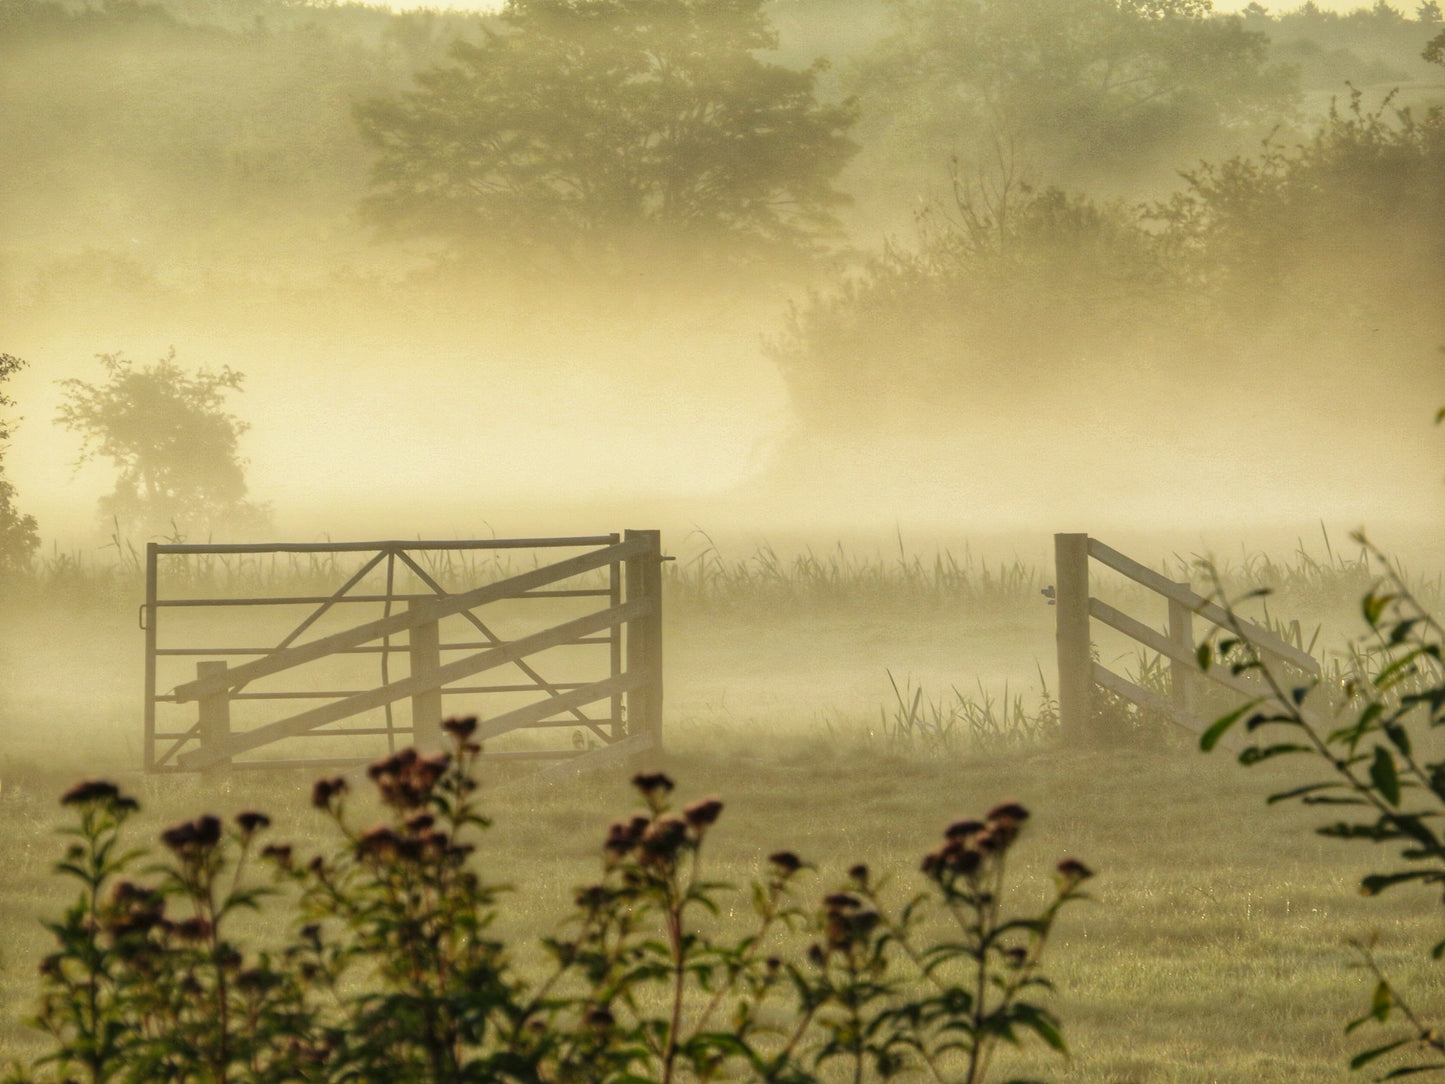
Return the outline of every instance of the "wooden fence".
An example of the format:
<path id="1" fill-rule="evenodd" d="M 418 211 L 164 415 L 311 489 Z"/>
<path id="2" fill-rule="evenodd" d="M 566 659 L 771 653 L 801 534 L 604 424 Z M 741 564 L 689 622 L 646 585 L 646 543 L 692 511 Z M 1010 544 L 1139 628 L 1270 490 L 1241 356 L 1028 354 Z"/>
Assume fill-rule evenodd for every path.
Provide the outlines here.
<path id="1" fill-rule="evenodd" d="M 150 772 L 256 767 L 360 765 L 403 744 L 439 747 L 445 715 L 478 714 L 487 759 L 555 759 L 628 755 L 661 744 L 662 715 L 661 556 L 659 531 L 630 531 L 619 535 L 511 540 L 235 545 L 148 545 L 146 599 L 140 616 L 146 639 L 144 766 Z M 252 570 L 248 581 L 301 583 L 290 594 L 173 594 L 171 582 L 215 587 L 215 562 Z M 462 587 L 443 586 L 443 566 L 486 581 Z M 282 633 L 264 646 L 253 646 L 266 616 Z M 463 681 L 505 667 L 518 676 L 475 685 Z M 522 748 L 492 749 L 494 739 L 526 733 Z M 356 669 L 379 661 L 379 678 L 356 681 Z M 344 582 L 322 594 L 313 584 L 328 573 Z M 567 549 L 583 552 L 543 565 L 540 557 Z M 296 756 L 295 747 L 325 745 L 325 755 Z M 529 555 L 536 567 L 514 573 L 510 561 Z M 380 608 L 381 616 L 357 623 L 355 615 L 364 607 Z M 391 674 L 393 656 L 406 659 L 405 676 Z M 348 687 L 334 688 L 336 672 L 345 670 Z M 276 755 L 278 743 L 290 745 L 290 755 Z M 276 576 L 277 559 L 292 562 Z M 556 749 L 555 735 L 572 739 Z"/>
<path id="2" fill-rule="evenodd" d="M 1250 698 L 1264 695 L 1267 690 L 1250 676 L 1231 674 L 1229 666 L 1217 665 L 1204 672 L 1197 663 L 1194 617 L 1243 636 L 1259 651 L 1266 663 L 1315 678 L 1320 677 L 1319 663 L 1311 656 L 1260 625 L 1230 617 L 1224 608 L 1193 591 L 1189 584 L 1171 580 L 1086 534 L 1055 534 L 1056 622 L 1060 724 L 1066 738 L 1084 743 L 1102 740 L 1100 715 L 1095 710 L 1095 689 L 1102 687 L 1144 708 L 1152 710 L 1191 730 L 1202 731 L 1213 719 L 1199 717 L 1195 701 L 1200 682 L 1209 681 Z M 1167 696 L 1145 688 L 1105 667 L 1093 658 L 1091 620 L 1097 620 L 1169 661 L 1169 692 Z M 1090 595 L 1090 564 L 1091 558 L 1168 601 L 1167 624 L 1162 632 Z"/>

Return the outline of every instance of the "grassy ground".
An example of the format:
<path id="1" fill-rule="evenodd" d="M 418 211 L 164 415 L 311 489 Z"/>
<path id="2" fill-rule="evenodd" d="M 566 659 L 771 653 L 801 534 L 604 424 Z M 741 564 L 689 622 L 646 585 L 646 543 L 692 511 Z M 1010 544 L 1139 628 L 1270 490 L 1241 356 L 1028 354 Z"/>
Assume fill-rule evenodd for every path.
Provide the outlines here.
<path id="1" fill-rule="evenodd" d="M 1222 755 L 1203 756 L 1183 740 L 1160 736 L 1120 751 L 1080 752 L 1049 746 L 926 757 L 917 745 L 890 743 L 875 724 L 890 694 L 886 668 L 930 683 L 1029 678 L 1051 652 L 1051 614 L 1030 583 L 1013 606 L 721 608 L 674 600 L 668 626 L 669 749 L 660 762 L 679 781 L 682 800 L 715 793 L 728 804 L 707 858 L 715 877 L 745 885 L 771 851 L 788 846 L 819 865 L 816 885 L 831 886 L 853 860 L 896 873 L 899 900 L 910 894 L 919 860 L 949 821 L 1014 797 L 1035 811 L 1020 853 L 1024 895 L 1037 892 L 1058 857 L 1077 856 L 1098 871 L 1093 903 L 1066 913 L 1050 962 L 1073 1059 L 1026 1061 L 1023 1066 L 1044 1077 L 1103 1084 L 1348 1080 L 1348 1056 L 1375 1036 L 1344 1036 L 1343 1024 L 1365 1006 L 1371 981 L 1352 966 L 1346 939 L 1380 933 L 1380 959 L 1418 991 L 1423 1008 L 1445 1006 L 1439 968 L 1423 970 L 1416 957 L 1441 934 L 1438 899 L 1405 890 L 1367 901 L 1355 889 L 1370 852 L 1313 836 L 1310 810 L 1264 806 L 1270 790 L 1313 777 L 1302 764 L 1243 769 Z M 118 773 L 146 808 L 135 833 L 144 840 L 179 818 L 257 806 L 277 816 L 275 836 L 318 847 L 326 833 L 306 806 L 311 776 L 244 774 L 224 782 L 139 776 L 140 635 L 128 608 L 55 607 L 0 624 L 0 838 L 7 840 L 0 884 L 0 1062 L 36 1049 L 20 1020 L 29 1009 L 36 963 L 48 942 L 36 919 L 62 909 L 68 889 L 47 874 L 60 852 L 58 793 L 81 774 Z M 495 877 L 516 885 L 505 926 L 526 941 L 550 929 L 567 910 L 572 888 L 594 876 L 607 823 L 634 804 L 623 768 L 571 783 L 501 786 L 489 804 L 496 819 L 482 858 Z"/>

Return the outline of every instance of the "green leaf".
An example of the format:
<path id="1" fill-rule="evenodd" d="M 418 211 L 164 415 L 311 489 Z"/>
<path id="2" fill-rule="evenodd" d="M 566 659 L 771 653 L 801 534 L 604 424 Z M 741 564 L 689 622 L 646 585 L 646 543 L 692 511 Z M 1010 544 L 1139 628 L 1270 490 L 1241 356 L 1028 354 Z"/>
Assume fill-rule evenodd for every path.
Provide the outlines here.
<path id="1" fill-rule="evenodd" d="M 1207 642 L 1203 642 L 1198 645 L 1195 652 L 1196 660 L 1200 670 L 1207 673 L 1212 664 L 1213 654 L 1211 645 Z"/>
<path id="2" fill-rule="evenodd" d="M 1375 629 L 1385 609 L 1397 596 L 1393 594 L 1376 594 L 1372 591 L 1363 596 L 1361 604 L 1363 616 L 1370 627 Z"/>
<path id="3" fill-rule="evenodd" d="M 1405 757 L 1411 756 L 1412 746 L 1408 731 L 1397 722 L 1385 722 L 1382 728 L 1390 741 Z"/>
<path id="4" fill-rule="evenodd" d="M 1435 872 L 1428 870 L 1418 870 L 1409 872 L 1390 874 L 1377 874 L 1364 877 L 1361 882 L 1361 894 L 1369 896 L 1373 896 L 1394 885 L 1411 881 L 1431 878 Z"/>
<path id="5" fill-rule="evenodd" d="M 1378 1058 L 1414 1041 L 1408 1038 L 1398 1040 L 1364 1051 L 1352 1058 L 1349 1066 L 1351 1070 L 1357 1070 Z"/>
<path id="6" fill-rule="evenodd" d="M 1200 749 L 1205 752 L 1212 751 L 1224 734 L 1236 724 L 1259 703 L 1258 699 L 1247 703 L 1217 720 L 1204 731 L 1200 739 Z"/>
<path id="7" fill-rule="evenodd" d="M 1401 793 L 1400 783 L 1393 756 L 1390 751 L 1382 746 L 1376 746 L 1373 760 L 1370 769 L 1370 776 L 1376 790 L 1389 805 L 1398 807 Z"/>
<path id="8" fill-rule="evenodd" d="M 1306 785 L 1283 792 L 1272 794 L 1267 800 L 1267 804 L 1272 804 L 1296 798 L 1319 791 L 1342 788 L 1346 784 L 1334 781 Z"/>
<path id="9" fill-rule="evenodd" d="M 1296 743 L 1278 743 L 1270 746 L 1250 746 L 1241 751 L 1239 755 L 1239 763 L 1247 767 L 1278 756 L 1299 753 L 1311 753 L 1315 751 L 1312 747 Z"/>
<path id="10" fill-rule="evenodd" d="M 1387 1021 L 1394 1003 L 1392 992 L 1387 982 L 1381 980 L 1377 984 L 1371 1000 L 1370 1009 L 1362 1016 L 1350 1022 L 1346 1028 L 1346 1034 L 1350 1033 L 1360 1026 L 1371 1021 L 1382 1023 Z"/>

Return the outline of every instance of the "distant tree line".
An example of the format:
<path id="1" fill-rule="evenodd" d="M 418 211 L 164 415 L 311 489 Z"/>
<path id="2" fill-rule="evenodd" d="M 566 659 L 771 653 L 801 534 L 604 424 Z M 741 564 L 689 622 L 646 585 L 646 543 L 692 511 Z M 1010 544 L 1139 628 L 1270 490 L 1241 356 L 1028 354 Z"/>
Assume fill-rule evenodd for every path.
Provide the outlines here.
<path id="1" fill-rule="evenodd" d="M 1164 193 L 1179 168 L 1244 152 L 1282 122 L 1299 134 L 1301 90 L 1420 73 L 1424 45 L 1442 29 L 1429 0 L 1409 17 L 1384 4 L 1341 18 L 1313 9 L 1222 17 L 1200 0 L 862 0 L 836 8 L 885 28 L 878 39 L 851 34 L 840 19 L 756 0 L 513 0 L 496 16 L 253 0 L 115 0 L 75 9 L 50 0 L 0 0 L 3 130 L 11 159 L 27 163 L 0 187 L 0 214 L 14 280 L 86 273 L 112 287 L 143 288 L 183 235 L 207 252 L 229 245 L 274 274 L 262 236 L 298 254 L 354 230 L 356 209 L 387 239 L 441 238 L 449 256 L 502 265 L 647 249 L 685 266 L 705 251 L 755 267 L 759 254 L 811 256 L 823 245 L 874 244 L 866 223 L 893 220 L 945 181 L 951 160 L 971 169 L 1004 142 L 1034 182 L 1130 198 Z M 63 231 L 83 208 L 88 240 L 81 252 Z M 103 177 L 106 199 L 88 197 Z"/>

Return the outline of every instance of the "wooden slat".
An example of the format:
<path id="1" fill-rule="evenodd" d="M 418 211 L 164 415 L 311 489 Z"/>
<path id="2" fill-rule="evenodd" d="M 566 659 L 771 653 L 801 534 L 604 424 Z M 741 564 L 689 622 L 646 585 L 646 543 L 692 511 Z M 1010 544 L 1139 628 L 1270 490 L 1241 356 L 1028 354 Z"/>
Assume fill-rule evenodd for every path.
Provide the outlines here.
<path id="1" fill-rule="evenodd" d="M 340 553 L 382 550 L 404 551 L 431 550 L 494 550 L 528 548 L 557 548 L 610 545 L 618 543 L 618 535 L 524 539 L 459 540 L 391 540 L 343 543 L 174 544 L 155 544 L 156 552 L 163 555 L 212 554 L 329 553 Z"/>
<path id="2" fill-rule="evenodd" d="M 480 722 L 476 735 L 478 740 L 485 741 L 515 729 L 536 725 L 556 714 L 620 693 L 624 693 L 640 686 L 647 678 L 645 674 L 626 672 L 499 715 Z M 579 725 L 576 720 L 563 720 L 556 725 L 575 727 Z"/>
<path id="3" fill-rule="evenodd" d="M 1096 598 L 1090 597 L 1088 605 L 1089 614 L 1162 655 L 1175 661 L 1189 664 L 1198 672 L 1197 660 L 1192 652 L 1187 651 L 1163 634 Z"/>
<path id="4" fill-rule="evenodd" d="M 1090 598 L 1090 614 L 1171 660 L 1188 665 L 1193 672 L 1206 679 L 1249 698 L 1265 695 L 1267 691 L 1261 683 L 1231 672 L 1227 665 L 1219 664 L 1204 670 L 1200 669 L 1196 658 L 1163 635 L 1103 602 Z"/>
<path id="5" fill-rule="evenodd" d="M 1209 725 L 1187 713 L 1178 711 L 1171 702 L 1102 666 L 1096 662 L 1093 666 L 1093 680 L 1099 685 L 1127 699 L 1140 706 L 1164 715 L 1176 724 L 1195 733 L 1202 733 Z M 1219 744 L 1226 749 L 1237 750 L 1239 744 L 1234 735 L 1226 734 Z"/>
<path id="6" fill-rule="evenodd" d="M 251 681 L 324 657 L 329 654 L 492 602 L 637 555 L 645 551 L 645 542 L 630 540 L 499 581 L 419 607 L 280 651 L 272 656 L 229 669 L 225 677 L 207 681 L 193 681 L 179 685 L 172 691 L 181 700 L 193 700 L 224 688 L 239 689 Z"/>
<path id="7" fill-rule="evenodd" d="M 446 663 L 425 679 L 410 677 L 232 736 L 224 745 L 185 753 L 176 759 L 183 768 L 199 767 L 227 756 L 233 756 L 282 738 L 295 736 L 361 712 L 410 697 L 420 691 L 446 684 L 482 671 L 503 665 L 624 621 L 636 620 L 651 610 L 651 600 L 639 600 L 584 616 L 502 646 Z M 569 693 L 550 702 L 557 702 L 575 694 Z"/>
<path id="8" fill-rule="evenodd" d="M 656 747 L 656 743 L 652 735 L 641 734 L 628 737 L 535 771 L 518 782 L 533 786 L 540 783 L 547 783 L 620 762 Z M 488 791 L 495 791 L 497 787 L 491 787 Z"/>
<path id="9" fill-rule="evenodd" d="M 1262 626 L 1231 615 L 1222 607 L 1212 602 L 1185 586 L 1175 583 L 1159 573 L 1122 554 L 1096 539 L 1090 537 L 1088 545 L 1090 556 L 1132 580 L 1166 597 L 1187 606 L 1191 611 L 1231 633 L 1236 631 L 1233 626 L 1237 623 L 1240 631 L 1255 646 L 1315 676 L 1321 673 L 1318 661 Z"/>

